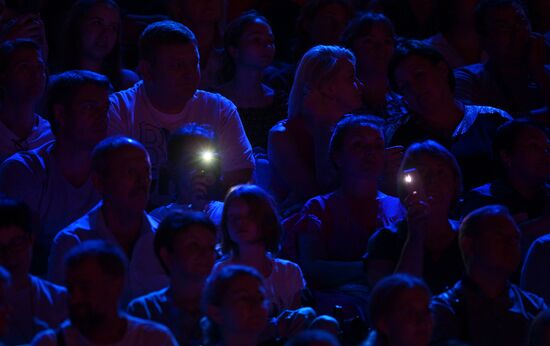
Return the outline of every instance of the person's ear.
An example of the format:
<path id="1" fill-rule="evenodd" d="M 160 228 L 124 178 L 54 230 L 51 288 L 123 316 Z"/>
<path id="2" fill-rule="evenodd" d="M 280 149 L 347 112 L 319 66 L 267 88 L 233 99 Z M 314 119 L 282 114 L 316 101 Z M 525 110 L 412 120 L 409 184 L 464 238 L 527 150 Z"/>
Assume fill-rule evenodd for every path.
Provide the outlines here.
<path id="1" fill-rule="evenodd" d="M 92 184 L 93 182 L 94 187 L 99 194 L 102 195 L 104 190 L 102 178 L 100 173 L 95 171 L 92 171 L 91 174 Z"/>
<path id="2" fill-rule="evenodd" d="M 237 59 L 238 57 L 239 50 L 235 47 L 231 46 L 228 47 L 228 52 L 229 56 L 233 59 Z"/>
<path id="3" fill-rule="evenodd" d="M 220 325 L 224 324 L 223 323 L 223 319 L 222 314 L 219 307 L 217 307 L 213 305 L 208 305 L 206 313 L 207 316 L 215 322 Z"/>
<path id="4" fill-rule="evenodd" d="M 170 255 L 168 251 L 165 247 L 164 247 L 160 249 L 160 251 L 159 255 L 161 260 L 164 265 L 164 266 L 169 267 L 170 259 Z"/>
<path id="5" fill-rule="evenodd" d="M 57 125 L 57 127 L 58 131 L 64 128 L 65 122 L 65 117 L 66 113 L 65 106 L 61 104 L 54 104 L 52 107 L 53 115 L 53 119 Z"/>
<path id="6" fill-rule="evenodd" d="M 498 152 L 499 158 L 503 163 L 506 168 L 511 168 L 511 155 L 505 150 L 501 150 Z"/>
<path id="7" fill-rule="evenodd" d="M 147 60 L 142 58 L 143 59 L 140 59 L 137 67 L 137 71 L 141 77 L 144 81 L 148 81 L 152 80 L 153 76 L 153 70 L 151 62 Z"/>

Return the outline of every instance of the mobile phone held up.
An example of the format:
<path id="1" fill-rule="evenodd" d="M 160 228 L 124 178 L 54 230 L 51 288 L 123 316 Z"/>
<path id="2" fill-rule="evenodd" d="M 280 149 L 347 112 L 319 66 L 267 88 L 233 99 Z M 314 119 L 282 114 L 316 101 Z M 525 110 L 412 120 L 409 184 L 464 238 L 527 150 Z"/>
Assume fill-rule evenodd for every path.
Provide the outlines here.
<path id="1" fill-rule="evenodd" d="M 417 195 L 421 199 L 425 199 L 425 193 L 423 184 L 419 173 L 416 168 L 409 168 L 411 169 L 404 170 L 402 176 L 402 182 L 404 189 L 408 195 Z"/>

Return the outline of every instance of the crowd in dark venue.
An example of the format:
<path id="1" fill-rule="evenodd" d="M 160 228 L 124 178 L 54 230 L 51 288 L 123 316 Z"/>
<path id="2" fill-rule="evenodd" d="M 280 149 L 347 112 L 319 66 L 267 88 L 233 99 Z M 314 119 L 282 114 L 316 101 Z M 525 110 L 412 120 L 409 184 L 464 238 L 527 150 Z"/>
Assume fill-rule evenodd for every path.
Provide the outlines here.
<path id="1" fill-rule="evenodd" d="M 140 345 L 232 346 L 275 345 L 302 346 L 550 346 L 550 3 L 545 0 L 0 0 L 0 346 L 25 345 L 47 346 Z"/>

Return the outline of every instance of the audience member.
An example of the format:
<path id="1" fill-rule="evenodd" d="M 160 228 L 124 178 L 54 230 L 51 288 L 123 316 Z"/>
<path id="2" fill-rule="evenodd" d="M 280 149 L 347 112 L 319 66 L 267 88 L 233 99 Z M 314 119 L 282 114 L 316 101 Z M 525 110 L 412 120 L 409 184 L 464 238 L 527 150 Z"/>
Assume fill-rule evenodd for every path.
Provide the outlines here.
<path id="1" fill-rule="evenodd" d="M 117 3 L 113 0 L 78 0 L 72 7 L 65 24 L 63 47 L 64 51 L 62 65 L 63 70 L 78 69 L 85 69 L 106 75 L 112 83 L 115 91 L 122 90 L 130 87 L 140 79 L 135 72 L 121 67 L 120 36 L 121 14 Z"/>
<path id="2" fill-rule="evenodd" d="M 442 55 L 452 68 L 460 67 L 481 62 L 483 57 L 480 40 L 478 34 L 475 29 L 474 18 L 475 8 L 479 0 L 448 0 L 437 2 L 437 11 L 438 33 L 422 41 L 435 49 Z"/>
<path id="3" fill-rule="evenodd" d="M 51 242 L 57 232 L 84 214 L 99 201 L 99 195 L 93 185 L 90 173 L 92 151 L 95 145 L 106 136 L 107 128 L 108 96 L 110 88 L 108 79 L 102 75 L 88 71 L 68 71 L 51 78 L 47 97 L 47 116 L 56 140 L 32 151 L 18 153 L 5 161 L 0 167 L 0 191 L 8 196 L 21 200 L 28 204 L 34 214 L 39 220 L 41 228 L 37 235 L 37 242 L 34 250 L 40 267 L 36 270 L 43 272 Z"/>
<path id="4" fill-rule="evenodd" d="M 465 194 L 461 212 L 463 216 L 476 209 L 486 205 L 497 204 L 506 206 L 522 230 L 522 247 L 523 251 L 527 250 L 532 242 L 540 236 L 550 232 L 550 189 L 547 183 L 550 176 L 550 142 L 543 129 L 533 122 L 526 120 L 513 120 L 499 127 L 494 138 L 493 147 L 494 156 L 498 164 L 499 176 L 496 180 L 476 188 Z"/>
<path id="5" fill-rule="evenodd" d="M 411 115 L 407 122 L 397 129 L 390 144 L 408 146 L 414 142 L 430 139 L 436 140 L 454 154 L 464 174 L 464 186 L 473 187 L 489 181 L 493 178 L 491 141 L 497 128 L 510 117 L 505 111 L 485 106 L 464 105 L 454 97 L 454 76 L 448 64 L 436 50 L 417 41 L 407 41 L 399 45 L 389 65 L 389 77 L 393 88 L 402 94 L 408 105 Z"/>
<path id="6" fill-rule="evenodd" d="M 218 193 L 220 178 L 220 151 L 217 140 L 212 130 L 208 126 L 191 123 L 173 132 L 168 139 L 168 162 L 171 179 L 175 187 L 175 202 L 158 208 L 149 214 L 160 221 L 167 215 L 174 212 L 181 212 L 187 210 L 204 211 L 218 228 L 221 223 L 223 202 L 219 201 Z"/>
<path id="7" fill-rule="evenodd" d="M 366 305 L 367 283 L 362 258 L 370 237 L 378 227 L 387 227 L 405 216 L 398 199 L 384 194 L 378 190 L 378 180 L 381 176 L 384 166 L 384 138 L 382 132 L 364 116 L 348 116 L 337 123 L 330 142 L 330 158 L 338 174 L 339 188 L 328 194 L 315 197 L 307 202 L 300 213 L 300 219 L 290 234 L 295 234 L 296 239 L 285 242 L 290 254 L 296 256 L 313 288 L 317 291 L 321 291 L 317 298 L 317 310 L 322 313 L 331 313 L 335 302 L 348 310 L 348 299 L 359 300 L 358 306 Z M 359 294 L 352 294 L 355 299 L 351 298 L 341 301 L 338 297 L 342 295 L 346 296 L 351 293 L 350 287 Z"/>
<path id="8" fill-rule="evenodd" d="M 49 123 L 39 115 L 35 113 L 38 104 L 43 95 L 46 83 L 46 65 L 39 46 L 32 41 L 25 39 L 4 42 L 0 47 L 0 149 L 0 163 L 16 152 L 34 149 L 54 140 Z"/>
<path id="9" fill-rule="evenodd" d="M 288 103 L 288 118 L 273 127 L 270 132 L 268 142 L 268 151 L 273 179 L 273 192 L 276 199 L 281 202 L 284 208 L 288 208 L 296 204 L 300 204 L 317 194 L 329 191 L 334 183 L 334 176 L 328 156 L 328 146 L 333 126 L 343 115 L 361 107 L 362 85 L 355 75 L 355 58 L 349 50 L 335 46 L 316 46 L 305 54 L 298 67 Z"/>
<path id="10" fill-rule="evenodd" d="M 11 311 L 10 305 L 8 302 L 8 291 L 10 287 L 11 283 L 11 277 L 8 271 L 4 267 L 0 267 L 0 338 L 6 334 L 8 330 L 8 322 Z M 4 345 L 1 341 L 0 345 Z"/>
<path id="11" fill-rule="evenodd" d="M 159 224 L 144 211 L 148 201 L 151 174 L 149 158 L 146 148 L 137 141 L 124 137 L 110 137 L 99 143 L 93 151 L 92 162 L 92 176 L 94 184 L 102 197 L 101 202 L 77 220 L 59 232 L 53 241 L 49 263 L 49 278 L 55 282 L 63 283 L 65 271 L 64 257 L 73 248 L 84 241 L 100 239 L 119 247 L 128 258 L 128 282 L 122 297 L 123 302 L 152 291 L 164 287 L 168 281 L 162 268 L 154 253 L 154 232 Z"/>
<path id="12" fill-rule="evenodd" d="M 1 199 L 0 204 L 0 236 L 1 256 L 0 263 L 9 273 L 10 281 L 8 286 L 4 281 L 0 302 L 0 327 L 0 342 L 9 345 L 28 344 L 36 334 L 44 329 L 56 327 L 68 317 L 66 306 L 67 293 L 64 288 L 53 284 L 29 273 L 31 261 L 34 238 L 31 225 L 29 208 L 23 203 L 8 199 Z M 6 322 L 5 316 L 8 311 L 8 317 Z"/>
<path id="13" fill-rule="evenodd" d="M 123 293 L 127 275 L 126 271 L 127 265 L 125 256 L 118 247 L 99 240 L 85 242 L 72 249 L 66 256 L 66 284 L 69 293 L 68 298 L 69 319 L 58 327 L 41 333 L 36 336 L 31 344 L 36 346 L 63 345 L 71 346 L 82 345 L 107 345 L 134 346 L 145 345 L 166 346 L 177 345 L 176 340 L 166 327 L 151 321 L 147 321 L 126 315 L 119 308 L 120 300 Z"/>
<path id="14" fill-rule="evenodd" d="M 476 9 L 475 18 L 476 29 L 481 38 L 482 46 L 489 59 L 486 63 L 470 65 L 459 69 L 455 72 L 457 82 L 456 93 L 458 99 L 468 104 L 484 104 L 504 109 L 515 117 L 528 117 L 550 122 L 550 68 L 545 65 L 545 48 L 544 39 L 542 35 L 531 30 L 529 21 L 521 3 L 516 0 L 483 0 Z"/>
<path id="15" fill-rule="evenodd" d="M 253 147 L 260 147 L 265 153 L 269 130 L 279 121 L 286 117 L 286 95 L 282 92 L 271 88 L 262 82 L 262 78 L 266 69 L 273 61 L 275 49 L 273 36 L 270 25 L 264 17 L 255 12 L 248 12 L 239 17 L 229 24 L 225 31 L 224 38 L 224 45 L 223 64 L 221 68 L 221 79 L 224 83 L 216 90 L 236 104 L 244 128 Z"/>
<path id="16" fill-rule="evenodd" d="M 276 257 L 280 248 L 281 228 L 280 220 L 271 197 L 260 188 L 254 185 L 242 185 L 234 188 L 230 191 L 225 200 L 221 226 L 223 238 L 222 243 L 222 251 L 226 256 L 214 266 L 212 272 L 215 273 L 230 265 L 239 264 L 253 267 L 263 276 L 268 301 L 270 305 L 269 314 L 274 317 L 269 326 L 275 335 L 265 332 L 262 338 L 268 338 L 272 336 L 286 337 L 291 336 L 306 328 L 316 314 L 311 308 L 301 308 L 301 294 L 306 285 L 300 267 L 294 263 Z"/>
<path id="17" fill-rule="evenodd" d="M 423 39 L 431 36 L 435 34 L 437 30 L 437 6 L 440 1 L 434 0 L 372 0 L 370 5 L 372 9 L 382 12 L 391 20 L 395 27 L 398 36 L 411 39 Z"/>
<path id="18" fill-rule="evenodd" d="M 210 219 L 205 214 L 198 212 L 187 212 L 185 213 L 173 213 L 167 216 L 160 225 L 155 235 L 155 252 L 170 279 L 170 286 L 133 300 L 128 306 L 128 311 L 131 315 L 160 323 L 168 327 L 176 337 L 180 345 L 202 345 L 202 335 L 200 325 L 201 312 L 200 305 L 201 296 L 205 282 L 213 267 L 216 255 L 215 249 L 216 235 L 216 228 Z"/>
<path id="19" fill-rule="evenodd" d="M 546 346 L 550 345 L 550 311 L 548 309 L 540 313 L 539 313 L 532 323 L 530 328 L 529 337 L 529 341 L 528 346 Z"/>
<path id="20" fill-rule="evenodd" d="M 197 42 L 193 33 L 184 25 L 170 21 L 163 21 L 150 24 L 140 36 L 140 71 L 144 79 L 130 89 L 113 94 L 111 100 L 110 124 L 112 132 L 119 133 L 140 140 L 149 152 L 153 169 L 152 204 L 156 206 L 170 201 L 167 167 L 166 141 L 170 132 L 190 122 L 210 125 L 219 139 L 223 157 L 222 172 L 224 184 L 229 187 L 249 180 L 253 174 L 254 160 L 250 144 L 245 134 L 236 108 L 231 102 L 219 95 L 197 90 L 200 77 Z"/>
<path id="21" fill-rule="evenodd" d="M 423 278 L 434 293 L 440 293 L 455 283 L 463 274 L 464 268 L 458 245 L 458 221 L 450 219 L 451 210 L 458 200 L 462 190 L 461 171 L 453 155 L 435 141 L 426 141 L 411 145 L 406 152 L 402 164 L 398 184 L 399 196 L 407 210 L 406 219 L 399 221 L 391 226 L 381 229 L 375 233 L 369 241 L 366 257 L 366 266 L 371 284 L 394 272 L 403 272 Z M 404 179 L 409 175 L 412 180 L 409 187 Z M 412 168 L 416 172 L 408 173 Z"/>
<path id="22" fill-rule="evenodd" d="M 340 42 L 340 38 L 349 21 L 354 16 L 354 10 L 349 0 L 304 0 L 298 17 L 296 21 L 295 40 L 293 50 L 293 61 L 299 61 L 308 50 L 318 45 L 336 45 Z"/>
<path id="23" fill-rule="evenodd" d="M 432 303 L 435 319 L 433 342 L 448 339 L 458 339 L 474 345 L 490 346 L 495 345 L 524 345 L 527 341 L 529 326 L 537 314 L 547 308 L 544 301 L 533 294 L 524 291 L 509 281 L 520 262 L 520 231 L 506 208 L 499 206 L 486 206 L 467 215 L 462 222 L 460 228 L 460 247 L 467 273 L 452 289 L 434 298 Z"/>
<path id="24" fill-rule="evenodd" d="M 225 0 L 204 0 L 200 1 L 192 0 L 168 0 L 166 5 L 169 14 L 172 19 L 185 25 L 196 35 L 196 45 L 198 50 L 200 62 L 200 73 L 201 77 L 199 83 L 200 89 L 208 89 L 214 87 L 219 83 L 218 76 L 218 72 L 221 66 L 222 56 L 222 43 L 224 19 Z"/>
<path id="25" fill-rule="evenodd" d="M 387 71 L 389 62 L 393 54 L 395 46 L 395 34 L 391 21 L 381 13 L 367 13 L 351 21 L 342 36 L 342 44 L 353 52 L 357 60 L 356 64 L 358 79 L 366 86 L 363 106 L 358 112 L 365 114 L 373 114 L 380 117 L 384 120 L 384 129 L 386 140 L 389 142 L 395 131 L 407 118 L 407 110 L 403 97 L 390 89 Z"/>
<path id="26" fill-rule="evenodd" d="M 251 267 L 235 266 L 226 267 L 208 278 L 202 297 L 202 311 L 205 316 L 201 321 L 205 346 L 225 345 L 254 346 L 258 344 L 259 338 L 266 325 L 268 318 L 269 303 L 265 286 L 261 274 Z"/>
<path id="27" fill-rule="evenodd" d="M 35 42 L 40 48 L 46 61 L 47 60 L 49 49 L 49 45 L 47 41 L 45 24 L 39 12 L 40 3 L 37 1 L 6 1 L 4 0 L 0 2 L 0 17 L 1 21 L 0 30 L 0 42 L 18 39 L 29 39 Z"/>
<path id="28" fill-rule="evenodd" d="M 337 338 L 333 335 L 325 331 L 321 330 L 307 330 L 298 334 L 285 343 L 285 346 L 340 346 L 340 343 Z"/>
<path id="29" fill-rule="evenodd" d="M 373 330 L 363 346 L 427 346 L 431 339 L 433 327 L 433 318 L 430 309 L 430 302 L 431 294 L 429 288 L 421 279 L 405 274 L 396 274 L 385 278 L 376 284 L 371 292 L 369 308 L 371 322 L 373 326 Z"/>

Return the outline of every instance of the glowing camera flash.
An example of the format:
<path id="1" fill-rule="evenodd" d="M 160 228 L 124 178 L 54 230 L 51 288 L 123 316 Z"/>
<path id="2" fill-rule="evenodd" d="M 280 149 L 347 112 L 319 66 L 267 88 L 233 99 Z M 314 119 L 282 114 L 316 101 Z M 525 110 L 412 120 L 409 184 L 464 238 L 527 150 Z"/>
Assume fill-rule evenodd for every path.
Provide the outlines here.
<path id="1" fill-rule="evenodd" d="M 214 154 L 212 151 L 208 150 L 205 151 L 201 153 L 201 158 L 203 162 L 207 163 L 207 164 L 212 162 L 214 159 Z"/>
<path id="2" fill-rule="evenodd" d="M 407 174 L 404 178 L 405 183 L 409 183 L 408 184 L 412 183 L 413 179 L 411 175 L 409 174 Z"/>

